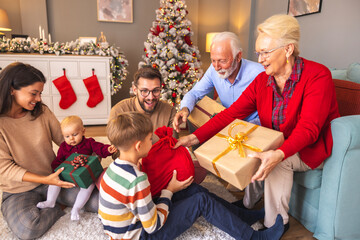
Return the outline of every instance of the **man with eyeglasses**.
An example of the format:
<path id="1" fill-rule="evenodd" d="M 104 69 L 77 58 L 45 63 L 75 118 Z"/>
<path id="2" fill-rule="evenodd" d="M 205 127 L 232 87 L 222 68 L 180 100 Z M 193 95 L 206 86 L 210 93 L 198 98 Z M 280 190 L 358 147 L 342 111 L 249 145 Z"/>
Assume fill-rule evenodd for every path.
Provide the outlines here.
<path id="1" fill-rule="evenodd" d="M 134 76 L 134 80 L 132 88 L 135 96 L 130 98 L 125 99 L 116 104 L 110 111 L 109 120 L 116 116 L 120 113 L 134 111 L 143 113 L 149 116 L 153 124 L 154 131 L 158 128 L 163 126 L 172 127 L 173 120 L 176 113 L 176 109 L 168 103 L 160 100 L 162 81 L 162 77 L 158 69 L 157 69 L 148 66 L 141 68 L 136 72 Z M 160 139 L 155 135 L 153 135 L 153 143 L 157 142 Z M 177 138 L 177 134 L 174 130 L 174 137 Z"/>
<path id="2" fill-rule="evenodd" d="M 162 81 L 163 83 L 162 76 L 158 69 L 146 66 L 139 69 L 135 74 L 132 89 L 135 95 L 135 97 L 125 99 L 116 104 L 110 111 L 109 120 L 115 117 L 120 113 L 134 111 L 143 113 L 149 116 L 153 125 L 154 132 L 158 128 L 163 126 L 172 127 L 173 120 L 177 110 L 167 102 L 160 100 Z M 198 161 L 194 161 L 195 172 L 194 181 L 199 184 L 202 182 L 206 175 L 206 170 L 199 166 Z M 155 134 L 153 134 L 152 139 L 153 144 L 157 142 L 160 138 Z M 178 138 L 177 132 L 173 130 L 173 137 Z"/>
<path id="3" fill-rule="evenodd" d="M 240 97 L 242 93 L 258 74 L 264 71 L 264 69 L 261 64 L 251 61 L 242 58 L 242 50 L 240 45 L 240 41 L 237 35 L 231 32 L 223 32 L 218 34 L 213 38 L 210 50 L 211 64 L 210 66 L 200 81 L 186 94 L 181 102 L 180 109 L 181 109 L 175 116 L 173 125 L 175 130 L 179 132 L 179 127 L 181 123 L 185 122 L 187 118 L 193 109 L 196 103 L 215 88 L 219 96 L 222 105 L 227 108 Z M 257 111 L 248 116 L 245 120 L 259 124 Z"/>

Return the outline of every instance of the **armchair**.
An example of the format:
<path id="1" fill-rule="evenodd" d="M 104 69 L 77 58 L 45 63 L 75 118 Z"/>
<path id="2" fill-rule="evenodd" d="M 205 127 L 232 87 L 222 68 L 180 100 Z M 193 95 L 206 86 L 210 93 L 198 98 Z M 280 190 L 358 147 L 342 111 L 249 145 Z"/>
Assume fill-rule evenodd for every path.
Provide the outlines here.
<path id="1" fill-rule="evenodd" d="M 326 158 L 323 170 L 315 170 L 301 173 L 299 172 L 294 173 L 294 181 L 289 207 L 290 205 L 289 213 L 306 227 L 310 231 L 314 233 L 314 237 L 320 240 L 343 239 L 360 239 L 360 188 L 358 184 L 360 179 L 360 84 L 344 80 L 340 80 L 334 79 L 338 104 L 341 117 L 333 120 L 331 124 L 333 139 L 333 147 L 332 154 L 327 160 Z"/>

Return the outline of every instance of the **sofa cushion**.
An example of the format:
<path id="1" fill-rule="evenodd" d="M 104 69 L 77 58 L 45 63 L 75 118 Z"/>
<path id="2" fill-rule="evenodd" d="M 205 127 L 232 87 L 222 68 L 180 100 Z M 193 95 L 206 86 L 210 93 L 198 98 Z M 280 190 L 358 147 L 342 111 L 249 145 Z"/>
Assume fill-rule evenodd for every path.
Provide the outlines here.
<path id="1" fill-rule="evenodd" d="M 311 170 L 304 172 L 295 172 L 294 175 L 294 182 L 306 188 L 311 189 L 315 189 L 320 187 L 321 185 L 322 174 L 322 170 L 316 169 L 315 170 Z"/>
<path id="2" fill-rule="evenodd" d="M 355 115 L 360 114 L 360 84 L 358 83 L 353 82 L 345 80 L 333 79 L 333 80 L 335 87 L 337 101 L 339 109 L 340 116 Z"/>
<path id="3" fill-rule="evenodd" d="M 347 80 L 352 81 L 350 82 L 355 82 L 360 84 L 360 63 L 353 63 L 351 64 L 350 64 L 347 70 Z"/>

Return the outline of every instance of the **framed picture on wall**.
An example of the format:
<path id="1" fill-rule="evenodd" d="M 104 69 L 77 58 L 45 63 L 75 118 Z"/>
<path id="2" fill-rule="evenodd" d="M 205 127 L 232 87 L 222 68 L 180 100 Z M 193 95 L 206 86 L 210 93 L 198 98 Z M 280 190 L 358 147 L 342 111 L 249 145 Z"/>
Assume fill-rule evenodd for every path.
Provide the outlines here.
<path id="1" fill-rule="evenodd" d="M 321 12 L 321 8 L 322 0 L 288 0 L 288 15 L 290 15 L 296 17 L 312 14 Z"/>
<path id="2" fill-rule="evenodd" d="M 113 22 L 117 22 L 132 23 L 133 21 L 133 0 L 97 0 L 97 13 L 98 21 Z"/>

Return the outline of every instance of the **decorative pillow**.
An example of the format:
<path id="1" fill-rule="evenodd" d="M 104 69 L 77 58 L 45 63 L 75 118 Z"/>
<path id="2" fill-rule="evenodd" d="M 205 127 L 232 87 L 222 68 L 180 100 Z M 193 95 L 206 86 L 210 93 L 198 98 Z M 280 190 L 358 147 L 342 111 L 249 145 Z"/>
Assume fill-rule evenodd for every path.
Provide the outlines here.
<path id="1" fill-rule="evenodd" d="M 181 146 L 177 149 L 173 149 L 173 148 L 177 141 L 176 139 L 172 137 L 173 129 L 168 127 L 163 126 L 155 130 L 155 134 L 161 139 L 154 144 L 146 157 L 142 159 L 142 171 L 146 173 L 151 186 L 151 193 L 153 197 L 158 196 L 162 189 L 166 188 L 173 175 L 173 171 L 177 169 L 177 180 L 183 181 L 194 175 L 194 165 L 191 157 L 186 147 Z"/>
<path id="2" fill-rule="evenodd" d="M 332 70 L 330 70 L 332 75 L 332 78 L 335 79 L 346 80 L 347 70 L 345 69 L 338 70 L 334 69 Z"/>
<path id="3" fill-rule="evenodd" d="M 348 80 L 353 82 L 360 83 L 360 63 L 354 63 L 350 64 L 347 70 L 347 78 Z"/>

